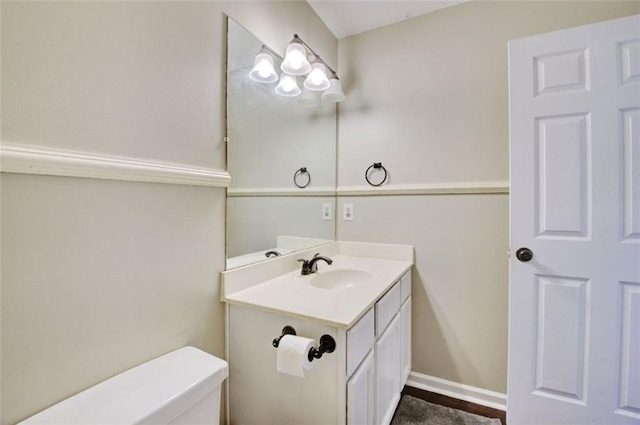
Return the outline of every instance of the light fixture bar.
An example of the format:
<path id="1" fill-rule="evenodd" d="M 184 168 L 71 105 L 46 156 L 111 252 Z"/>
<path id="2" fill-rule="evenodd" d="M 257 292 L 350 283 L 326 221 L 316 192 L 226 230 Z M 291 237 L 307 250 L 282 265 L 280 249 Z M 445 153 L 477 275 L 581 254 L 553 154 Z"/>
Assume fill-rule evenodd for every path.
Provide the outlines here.
<path id="1" fill-rule="evenodd" d="M 281 60 L 281 61 L 285 59 L 278 53 L 274 50 L 268 46 L 264 44 L 263 43 L 262 48 L 263 48 L 267 50 L 272 54 Z"/>
<path id="2" fill-rule="evenodd" d="M 307 49 L 314 55 L 315 59 L 316 59 L 325 65 L 325 66 L 331 73 L 337 77 L 337 72 L 326 63 L 309 45 L 300 38 L 298 34 L 294 34 L 294 39 L 296 39 Z"/>

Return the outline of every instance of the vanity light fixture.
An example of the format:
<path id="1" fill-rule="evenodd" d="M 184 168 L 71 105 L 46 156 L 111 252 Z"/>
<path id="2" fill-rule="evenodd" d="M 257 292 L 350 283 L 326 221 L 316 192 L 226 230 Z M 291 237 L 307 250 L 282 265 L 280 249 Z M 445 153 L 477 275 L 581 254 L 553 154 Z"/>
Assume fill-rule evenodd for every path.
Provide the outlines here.
<path id="1" fill-rule="evenodd" d="M 301 103 L 311 105 L 315 96 L 310 96 L 307 91 L 315 92 L 324 91 L 321 98 L 325 102 L 342 102 L 345 98 L 341 84 L 335 71 L 312 49 L 296 34 L 285 51 L 286 55 L 282 62 L 281 67 L 282 72 L 275 90 L 277 94 L 287 97 L 295 97 L 303 93 L 298 84 L 297 77 L 306 75 L 303 85 L 306 90 L 301 98 Z M 274 51 L 263 45 L 254 62 L 254 66 L 250 73 L 251 80 L 262 83 L 274 83 L 278 78 L 273 63 L 273 56 L 281 57 Z M 331 74 L 331 78 L 327 78 L 327 69 Z"/>
<path id="2" fill-rule="evenodd" d="M 300 95 L 301 91 L 297 83 L 296 77 L 288 74 L 282 73 L 278 84 L 275 89 L 276 93 L 282 96 L 289 97 L 294 97 Z"/>
<path id="3" fill-rule="evenodd" d="M 252 80 L 263 83 L 272 83 L 278 80 L 278 76 L 275 70 L 273 58 L 266 47 L 267 46 L 263 46 L 259 53 L 256 56 L 253 67 L 249 75 Z"/>
<path id="4" fill-rule="evenodd" d="M 327 77 L 325 65 L 320 62 L 314 62 L 311 66 L 311 70 L 308 75 L 304 82 L 304 87 L 310 90 L 315 91 L 321 91 L 325 90 L 330 87 L 330 83 Z"/>
<path id="5" fill-rule="evenodd" d="M 307 59 L 307 53 L 304 45 L 296 33 L 293 39 L 289 44 L 286 50 L 286 54 L 281 66 L 281 70 L 287 74 L 299 76 L 307 74 L 311 70 L 312 66 Z"/>
<path id="6" fill-rule="evenodd" d="M 321 96 L 323 100 L 331 102 L 342 102 L 345 98 L 340 81 L 334 72 L 329 80 L 330 86 Z"/>

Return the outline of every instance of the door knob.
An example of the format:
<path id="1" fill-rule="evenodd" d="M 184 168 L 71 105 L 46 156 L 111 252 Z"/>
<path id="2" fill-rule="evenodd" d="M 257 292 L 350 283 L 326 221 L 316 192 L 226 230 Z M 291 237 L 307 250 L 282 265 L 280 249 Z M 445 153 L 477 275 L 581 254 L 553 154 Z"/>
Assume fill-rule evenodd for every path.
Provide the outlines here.
<path id="1" fill-rule="evenodd" d="M 516 252 L 516 256 L 518 260 L 522 262 L 526 262 L 530 261 L 533 257 L 533 252 L 529 249 L 525 247 L 521 247 L 523 248 L 519 248 Z"/>

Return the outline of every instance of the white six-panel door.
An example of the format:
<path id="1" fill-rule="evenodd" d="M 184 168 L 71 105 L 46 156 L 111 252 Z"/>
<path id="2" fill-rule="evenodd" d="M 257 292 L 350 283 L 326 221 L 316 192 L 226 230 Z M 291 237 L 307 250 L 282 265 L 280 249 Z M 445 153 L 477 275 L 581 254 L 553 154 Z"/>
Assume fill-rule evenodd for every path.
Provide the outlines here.
<path id="1" fill-rule="evenodd" d="M 509 45 L 511 225 L 510 296 L 508 398 L 508 425 L 537 424 L 640 424 L 640 16 L 634 16 L 512 41 Z M 521 251 L 519 260 L 515 252 L 527 247 L 533 255 L 531 260 Z"/>

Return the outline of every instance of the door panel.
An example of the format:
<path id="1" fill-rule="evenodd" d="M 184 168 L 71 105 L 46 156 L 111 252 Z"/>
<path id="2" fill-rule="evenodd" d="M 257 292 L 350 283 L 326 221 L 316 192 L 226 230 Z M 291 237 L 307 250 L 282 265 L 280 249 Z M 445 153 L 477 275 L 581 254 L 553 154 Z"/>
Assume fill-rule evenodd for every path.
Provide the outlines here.
<path id="1" fill-rule="evenodd" d="M 640 276 L 640 15 L 536 36 L 509 42 L 510 137 L 510 191 L 511 251 L 525 246 L 534 253 L 529 262 L 519 262 L 513 254 L 510 263 L 510 302 L 508 396 L 508 423 L 512 425 L 560 423 L 565 424 L 640 424 Z"/>
<path id="2" fill-rule="evenodd" d="M 584 403 L 586 386 L 586 363 L 587 359 L 586 344 L 588 321 L 588 308 L 589 298 L 588 293 L 589 281 L 585 279 L 553 276 L 537 276 L 537 303 L 536 314 L 537 318 L 536 351 L 536 394 L 567 401 Z"/>
<path id="3" fill-rule="evenodd" d="M 370 351 L 368 355 L 348 382 L 347 387 L 347 425 L 373 425 L 375 422 L 375 397 L 375 385 L 374 360 L 373 351 Z"/>
<path id="4" fill-rule="evenodd" d="M 537 119 L 537 177 L 538 197 L 537 202 L 539 236 L 589 238 L 590 208 L 589 202 L 591 174 L 590 163 L 590 125 L 588 112 L 578 114 L 547 117 Z"/>
<path id="5" fill-rule="evenodd" d="M 640 283 L 621 282 L 622 288 L 622 336 L 621 357 L 620 362 L 621 366 L 620 373 L 619 405 L 620 413 L 626 413 L 636 417 L 640 412 Z"/>
<path id="6" fill-rule="evenodd" d="M 379 425 L 388 425 L 391 421 L 395 410 L 400 398 L 401 362 L 401 353 L 400 314 L 396 315 L 381 336 L 376 342 L 375 352 L 376 408 L 376 423 Z"/>
<path id="7" fill-rule="evenodd" d="M 621 85 L 639 83 L 640 81 L 640 40 L 636 39 L 627 41 L 619 43 L 619 58 L 620 64 L 619 68 L 620 72 L 620 81 Z"/>
<path id="8" fill-rule="evenodd" d="M 640 243 L 640 108 L 621 110 L 623 131 L 622 132 L 623 153 L 624 221 L 623 237 L 625 241 Z"/>
<path id="9" fill-rule="evenodd" d="M 535 74 L 535 95 L 543 95 L 589 89 L 588 58 L 588 49 L 580 49 L 571 51 L 555 53 L 534 58 Z"/>

